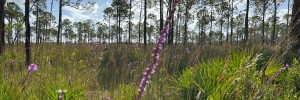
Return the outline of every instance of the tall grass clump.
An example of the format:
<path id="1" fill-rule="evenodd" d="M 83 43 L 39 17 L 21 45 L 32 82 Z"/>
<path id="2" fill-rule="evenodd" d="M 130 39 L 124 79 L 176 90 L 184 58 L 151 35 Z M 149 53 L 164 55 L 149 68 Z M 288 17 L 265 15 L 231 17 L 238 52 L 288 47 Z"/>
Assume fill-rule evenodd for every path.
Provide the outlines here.
<path id="1" fill-rule="evenodd" d="M 183 99 L 227 99 L 290 99 L 294 99 L 298 98 L 299 91 L 297 90 L 298 84 L 297 74 L 300 72 L 297 70 L 299 66 L 297 60 L 294 60 L 292 67 L 291 66 L 278 63 L 268 63 L 265 71 L 257 69 L 257 64 L 262 62 L 256 62 L 262 59 L 262 54 L 255 54 L 250 51 L 243 51 L 239 52 L 230 53 L 230 56 L 227 58 L 216 58 L 210 61 L 197 64 L 198 66 L 187 68 L 184 72 L 178 76 L 173 78 L 172 80 L 174 92 L 172 92 L 171 97 L 174 99 L 178 98 Z"/>

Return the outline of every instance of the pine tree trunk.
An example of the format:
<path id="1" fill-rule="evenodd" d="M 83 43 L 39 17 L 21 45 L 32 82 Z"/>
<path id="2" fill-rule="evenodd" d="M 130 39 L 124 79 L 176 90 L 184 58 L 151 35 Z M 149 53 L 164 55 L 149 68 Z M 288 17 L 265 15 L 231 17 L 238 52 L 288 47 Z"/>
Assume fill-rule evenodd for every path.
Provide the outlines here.
<path id="1" fill-rule="evenodd" d="M 39 36 L 38 32 L 39 34 L 38 29 L 38 24 L 39 18 L 38 20 L 39 16 L 38 12 L 39 14 L 38 9 L 38 3 L 40 2 L 37 2 L 37 6 L 36 11 L 37 14 L 36 19 L 36 44 L 37 46 L 39 40 Z"/>
<path id="2" fill-rule="evenodd" d="M 232 46 L 233 35 L 232 37 L 233 33 L 233 8 L 234 10 L 233 5 L 233 0 L 230 2 L 232 3 L 231 12 L 231 31 L 230 42 Z"/>
<path id="3" fill-rule="evenodd" d="M 111 43 L 111 39 L 110 34 L 111 36 L 110 29 L 110 15 L 109 17 L 109 45 Z"/>
<path id="4" fill-rule="evenodd" d="M 0 3 L 0 13 L 1 11 L 0 16 L 0 54 L 1 56 L 4 52 L 5 40 L 5 33 L 4 26 L 5 28 L 4 20 L 5 22 L 4 18 L 5 14 L 4 15 L 5 7 L 5 0 L 1 0 Z"/>
<path id="5" fill-rule="evenodd" d="M 277 7 L 276 3 L 277 4 L 276 0 L 275 0 L 274 7 L 275 11 L 274 12 L 273 25 L 272 35 L 271 39 L 272 37 L 271 41 L 271 45 L 275 45 L 275 35 L 276 21 L 276 17 Z"/>
<path id="6" fill-rule="evenodd" d="M 211 6 L 211 20 L 210 18 L 211 22 L 211 26 L 210 29 L 209 38 L 212 39 L 211 36 L 212 38 L 212 20 L 213 22 L 212 15 L 212 4 Z M 210 45 L 211 47 L 211 42 L 209 43 Z"/>
<path id="7" fill-rule="evenodd" d="M 263 23 L 262 28 L 262 45 L 264 45 L 265 37 L 264 30 L 265 32 L 264 28 L 265 30 L 265 16 L 266 6 L 266 2 L 264 0 L 263 7 L 263 16 L 262 25 Z"/>
<path id="8" fill-rule="evenodd" d="M 289 24 L 289 17 L 288 15 L 287 19 L 287 23 L 286 32 L 286 39 L 285 40 L 288 40 L 288 36 Z M 290 4 L 290 0 L 288 0 L 288 13 L 287 14 L 289 15 L 289 11 Z M 286 42 L 287 42 L 288 41 L 286 41 Z"/>
<path id="9" fill-rule="evenodd" d="M 29 7 L 30 3 L 29 0 L 25 0 L 25 18 L 26 32 L 25 44 L 26 54 L 26 65 L 29 65 L 31 63 L 30 60 L 30 29 L 29 14 Z"/>
<path id="10" fill-rule="evenodd" d="M 130 5 L 129 18 L 129 38 L 128 43 L 130 46 L 131 40 L 131 36 L 130 38 L 131 32 L 131 0 L 130 1 Z"/>
<path id="11" fill-rule="evenodd" d="M 245 38 L 244 43 L 247 43 L 248 39 L 248 21 L 249 7 L 249 0 L 247 0 L 247 6 L 246 11 L 245 24 Z"/>
<path id="12" fill-rule="evenodd" d="M 188 0 L 185 2 L 187 2 L 186 5 L 186 13 L 185 18 L 186 16 L 185 21 L 185 31 L 184 40 L 183 43 L 184 41 L 184 46 L 186 46 L 187 40 L 187 28 L 188 14 Z"/>
<path id="13" fill-rule="evenodd" d="M 59 45 L 59 37 L 61 30 L 61 22 L 62 18 L 61 20 L 62 14 L 62 0 L 60 0 L 59 7 L 59 21 L 58 28 L 57 41 L 57 45 Z"/>
<path id="14" fill-rule="evenodd" d="M 163 0 L 160 0 L 160 35 L 161 33 L 162 35 L 161 30 L 163 30 Z"/>
<path id="15" fill-rule="evenodd" d="M 146 12 L 147 4 L 147 0 L 145 0 L 144 5 L 144 45 L 146 49 L 146 33 L 147 29 L 146 31 L 146 26 L 147 22 L 146 24 L 147 18 L 147 10 Z"/>
<path id="16" fill-rule="evenodd" d="M 222 47 L 222 38 L 223 40 L 222 36 L 223 38 L 222 30 L 222 26 L 223 22 L 221 18 L 221 23 L 220 27 L 221 25 L 220 36 L 220 44 Z"/>
<path id="17" fill-rule="evenodd" d="M 141 9 L 140 13 L 139 26 L 139 43 L 140 45 L 141 32 L 141 22 L 142 18 L 141 20 L 142 7 L 142 0 L 141 2 Z"/>
<path id="18" fill-rule="evenodd" d="M 298 0 L 294 0 L 293 8 L 292 13 L 292 21 L 291 23 L 292 27 L 290 31 L 290 35 L 291 33 L 293 37 L 296 42 L 292 47 L 294 48 L 291 50 L 295 52 L 299 50 L 300 46 L 300 22 L 298 21 L 300 18 L 300 9 L 299 11 L 300 5 L 300 1 Z"/>

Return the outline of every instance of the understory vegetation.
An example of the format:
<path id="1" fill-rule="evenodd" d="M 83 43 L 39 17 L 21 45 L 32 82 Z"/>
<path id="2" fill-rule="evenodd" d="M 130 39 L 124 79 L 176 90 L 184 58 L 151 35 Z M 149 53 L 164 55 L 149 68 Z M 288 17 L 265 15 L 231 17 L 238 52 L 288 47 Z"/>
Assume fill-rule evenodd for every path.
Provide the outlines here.
<path id="1" fill-rule="evenodd" d="M 189 44 L 185 47 L 180 45 L 166 46 L 160 53 L 159 63 L 156 72 L 150 79 L 142 99 L 149 99 L 153 100 L 164 99 L 176 100 L 177 99 L 185 100 L 196 99 L 286 99 L 298 99 L 300 88 L 299 80 L 300 69 L 298 53 L 289 53 L 289 47 L 273 47 L 257 45 L 247 46 L 200 46 L 193 44 Z M 1 87 L 0 85 L 1 99 L 56 99 L 59 95 L 58 90 L 65 90 L 64 99 L 88 99 L 95 100 L 103 98 L 106 90 L 108 91 L 106 97 L 118 100 L 131 99 L 135 99 L 138 93 L 139 84 L 142 77 L 142 73 L 150 63 L 152 51 L 152 44 L 146 47 L 139 45 L 113 45 L 101 44 L 97 45 L 79 44 L 66 44 L 62 45 L 46 44 L 32 46 L 32 63 L 37 64 L 37 70 L 30 73 L 28 79 L 23 86 L 19 84 L 27 74 L 27 68 L 24 68 L 25 62 L 25 53 L 21 46 L 14 45 L 7 48 L 4 54 L 0 58 L 0 66 L 4 66 L 0 73 Z"/>

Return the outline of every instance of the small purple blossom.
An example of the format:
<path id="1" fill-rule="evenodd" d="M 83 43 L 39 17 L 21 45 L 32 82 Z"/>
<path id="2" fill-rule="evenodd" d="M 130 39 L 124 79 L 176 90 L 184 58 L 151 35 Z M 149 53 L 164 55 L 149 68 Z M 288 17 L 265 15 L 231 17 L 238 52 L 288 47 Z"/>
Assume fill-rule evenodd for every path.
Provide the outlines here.
<path id="1" fill-rule="evenodd" d="M 186 48 L 186 52 L 188 52 L 188 55 L 190 51 L 189 48 Z"/>
<path id="2" fill-rule="evenodd" d="M 286 64 L 286 67 L 289 67 L 289 64 Z"/>
<path id="3" fill-rule="evenodd" d="M 89 91 L 89 96 L 88 100 L 90 100 L 91 96 L 92 92 L 91 94 L 91 91 Z"/>
<path id="4" fill-rule="evenodd" d="M 106 89 L 105 93 L 103 95 L 103 99 L 106 100 L 112 100 L 114 99 L 106 98 L 108 90 Z"/>
<path id="5" fill-rule="evenodd" d="M 67 90 L 63 90 L 59 89 L 57 92 L 60 94 L 59 97 L 60 100 L 62 100 L 64 96 L 65 92 L 67 92 Z"/>
<path id="6" fill-rule="evenodd" d="M 176 56 L 172 57 L 172 60 L 175 60 L 176 58 Z"/>
<path id="7" fill-rule="evenodd" d="M 37 66 L 34 64 L 30 64 L 32 65 L 28 66 L 28 72 L 29 72 L 37 70 Z"/>
<path id="8" fill-rule="evenodd" d="M 130 63 L 126 66 L 131 66 L 133 64 L 131 63 Z"/>

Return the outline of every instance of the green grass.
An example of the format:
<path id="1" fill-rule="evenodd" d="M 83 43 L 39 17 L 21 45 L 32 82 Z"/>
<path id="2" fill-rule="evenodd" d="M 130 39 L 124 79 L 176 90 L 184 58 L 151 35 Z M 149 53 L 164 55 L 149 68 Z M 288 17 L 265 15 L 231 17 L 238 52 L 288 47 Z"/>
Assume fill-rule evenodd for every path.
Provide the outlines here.
<path id="1" fill-rule="evenodd" d="M 293 53 L 283 54 L 288 49 L 285 47 L 276 47 L 255 45 L 235 46 L 207 46 L 204 48 L 198 45 L 190 44 L 186 47 L 179 45 L 168 46 L 163 48 L 160 52 L 160 58 L 158 67 L 155 74 L 151 76 L 147 89 L 142 99 L 149 100 L 163 100 L 168 99 L 172 100 L 177 99 L 185 100 L 196 99 L 213 99 L 217 100 L 224 99 L 251 99 L 255 97 L 259 99 L 298 99 L 300 88 L 300 66 L 298 62 L 298 53 Z M 118 100 L 130 100 L 135 99 L 138 93 L 137 90 L 142 77 L 142 73 L 149 65 L 154 45 L 148 45 L 146 49 L 141 45 L 106 45 L 102 44 L 98 46 L 87 44 L 65 44 L 61 45 L 47 44 L 38 44 L 40 45 L 31 44 L 31 61 L 38 66 L 38 70 L 30 73 L 29 77 L 24 86 L 17 85 L 27 75 L 27 67 L 25 64 L 25 52 L 24 45 L 19 44 L 10 47 L 6 47 L 5 53 L 0 57 L 0 65 L 2 69 L 0 72 L 0 98 L 8 100 L 19 99 L 58 99 L 59 94 L 56 92 L 60 89 L 66 89 L 65 99 L 86 99 L 97 100 L 102 99 L 106 89 L 109 91 L 107 97 Z M 259 89 L 264 86 L 265 82 L 273 76 L 278 70 L 287 64 L 291 65 L 286 70 L 282 72 L 263 90 L 261 94 L 257 94 Z M 6 68 L 8 71 L 8 80 L 6 81 L 4 77 Z M 103 51 L 104 47 L 108 47 L 108 51 Z M 190 52 L 185 51 L 188 46 Z"/>

